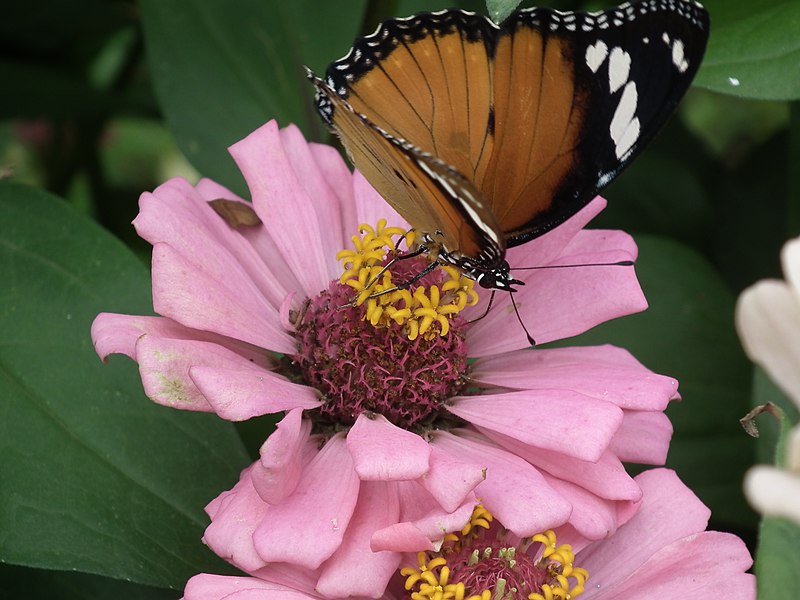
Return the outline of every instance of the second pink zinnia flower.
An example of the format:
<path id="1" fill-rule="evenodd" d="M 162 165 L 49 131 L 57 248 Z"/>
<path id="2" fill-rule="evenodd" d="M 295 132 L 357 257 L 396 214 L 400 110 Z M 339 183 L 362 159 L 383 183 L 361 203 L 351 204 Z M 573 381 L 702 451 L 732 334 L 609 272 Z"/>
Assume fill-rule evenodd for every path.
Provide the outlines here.
<path id="1" fill-rule="evenodd" d="M 479 499 L 513 534 L 525 537 L 561 525 L 590 540 L 602 539 L 624 522 L 642 496 L 638 484 L 624 472 L 622 461 L 660 465 L 665 457 L 672 429 L 662 410 L 677 393 L 677 382 L 647 370 L 625 351 L 611 346 L 532 351 L 505 293 L 484 319 L 468 323 L 484 311 L 486 298 L 450 322 L 448 335 L 408 337 L 399 326 L 376 328 L 362 318 L 363 307 L 352 307 L 353 290 L 339 283 L 340 269 L 335 257 L 362 223 L 407 226 L 357 173 L 351 174 L 335 149 L 305 142 L 296 127 L 279 130 L 273 121 L 230 149 L 248 183 L 260 224 L 233 228 L 207 204 L 220 198 L 242 201 L 207 179 L 194 186 L 177 178 L 142 196 L 135 229 L 153 245 L 153 302 L 159 318 L 101 314 L 91 332 L 99 355 L 125 354 L 138 362 L 145 391 L 155 402 L 181 409 L 213 412 L 231 421 L 284 411 L 285 417 L 261 449 L 261 460 L 244 470 L 238 483 L 206 507 L 212 519 L 204 540 L 213 550 L 247 572 L 266 573 L 278 562 L 284 578 L 295 568 L 313 572 L 319 592 L 329 596 L 379 595 L 398 566 L 401 552 L 437 549 L 445 534 L 463 528 Z M 632 268 L 615 266 L 522 271 L 525 283 L 514 296 L 522 319 L 539 343 L 576 335 L 603 321 L 644 309 L 645 303 Z M 561 227 L 507 254 L 513 265 L 608 264 L 636 259 L 635 243 L 623 232 L 582 229 L 606 204 L 599 197 Z M 348 572 L 355 559 L 372 574 L 354 583 Z"/>

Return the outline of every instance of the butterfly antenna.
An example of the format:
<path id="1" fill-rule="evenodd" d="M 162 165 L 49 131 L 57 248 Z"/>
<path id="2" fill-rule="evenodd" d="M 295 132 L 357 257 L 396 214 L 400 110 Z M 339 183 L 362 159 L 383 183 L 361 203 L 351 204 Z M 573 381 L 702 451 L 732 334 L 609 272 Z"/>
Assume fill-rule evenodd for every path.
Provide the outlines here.
<path id="1" fill-rule="evenodd" d="M 514 311 L 521 326 L 526 335 L 528 341 L 532 346 L 536 346 L 536 342 L 534 338 L 530 334 L 522 319 L 520 314 L 512 292 L 509 292 L 511 301 Z"/>
<path id="2" fill-rule="evenodd" d="M 588 267 L 622 266 L 633 266 L 635 263 L 631 260 L 624 260 L 626 261 L 621 261 L 609 263 L 583 263 L 577 264 L 555 265 L 548 265 L 525 267 L 514 267 L 513 271 L 522 270 L 533 270 L 556 269 L 565 268 Z"/>

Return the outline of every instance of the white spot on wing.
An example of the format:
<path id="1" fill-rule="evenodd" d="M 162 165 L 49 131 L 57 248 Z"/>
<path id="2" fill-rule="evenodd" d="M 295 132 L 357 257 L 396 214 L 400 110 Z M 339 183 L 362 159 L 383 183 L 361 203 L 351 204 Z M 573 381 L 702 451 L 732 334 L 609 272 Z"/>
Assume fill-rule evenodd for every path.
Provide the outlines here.
<path id="1" fill-rule="evenodd" d="M 618 159 L 622 160 L 637 141 L 640 133 L 640 123 L 638 118 L 634 117 L 630 122 L 616 148 L 616 152 Z"/>
<path id="2" fill-rule="evenodd" d="M 683 41 L 675 39 L 672 45 L 672 59 L 674 64 L 682 74 L 687 70 L 689 65 L 687 60 L 685 58 Z"/>
<path id="3" fill-rule="evenodd" d="M 621 86 L 627 82 L 630 71 L 631 59 L 630 55 L 618 47 L 616 47 L 611 50 L 609 57 L 609 89 L 612 94 L 618 90 Z"/>
<path id="4" fill-rule="evenodd" d="M 595 74 L 604 61 L 608 53 L 608 47 L 602 40 L 598 40 L 595 44 L 588 46 L 586 50 L 585 59 L 587 65 L 594 74 Z"/>
<path id="5" fill-rule="evenodd" d="M 635 116 L 638 100 L 638 94 L 635 82 L 630 81 L 625 86 L 611 122 L 609 132 L 615 144 L 615 152 L 618 159 L 622 159 L 623 157 L 638 139 L 640 128 L 639 120 Z"/>

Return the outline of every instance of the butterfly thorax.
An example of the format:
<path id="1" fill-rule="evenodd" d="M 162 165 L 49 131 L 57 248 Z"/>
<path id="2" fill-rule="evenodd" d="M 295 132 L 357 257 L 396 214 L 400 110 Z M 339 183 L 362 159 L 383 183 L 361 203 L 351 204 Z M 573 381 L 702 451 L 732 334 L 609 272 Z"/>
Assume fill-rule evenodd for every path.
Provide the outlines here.
<path id="1" fill-rule="evenodd" d="M 421 237 L 421 242 L 418 247 L 428 254 L 434 261 L 440 264 L 454 266 L 464 273 L 464 275 L 478 282 L 481 287 L 488 289 L 495 289 L 512 292 L 516 290 L 511 286 L 518 285 L 524 285 L 524 282 L 513 278 L 510 273 L 510 265 L 495 248 L 491 248 L 477 257 L 472 257 L 456 251 L 450 251 L 434 236 L 425 232 Z"/>

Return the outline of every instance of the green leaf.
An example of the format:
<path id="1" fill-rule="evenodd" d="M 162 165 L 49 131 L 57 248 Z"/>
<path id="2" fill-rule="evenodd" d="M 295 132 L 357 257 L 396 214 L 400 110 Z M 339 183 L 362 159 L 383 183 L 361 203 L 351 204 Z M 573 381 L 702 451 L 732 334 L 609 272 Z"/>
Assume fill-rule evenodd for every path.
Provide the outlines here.
<path id="1" fill-rule="evenodd" d="M 789 139 L 787 157 L 788 164 L 793 166 L 788 170 L 787 179 L 787 207 L 786 214 L 787 232 L 789 236 L 794 237 L 800 235 L 800 170 L 793 167 L 800 162 L 800 103 L 791 103 L 790 108 Z"/>
<path id="2" fill-rule="evenodd" d="M 759 537 L 760 541 L 756 561 L 755 570 L 758 588 L 758 597 L 771 600 L 796 600 L 800 584 L 800 528 L 795 524 L 784 519 L 770 518 L 765 518 L 761 525 Z"/>
<path id="3" fill-rule="evenodd" d="M 708 228 L 712 225 L 713 211 L 706 193 L 698 177 L 696 170 L 688 165 L 686 160 L 682 160 L 667 152 L 659 152 L 654 149 L 639 157 L 629 169 L 602 194 L 610 201 L 597 222 L 598 227 L 608 227 L 641 233 L 667 235 L 688 242 L 702 241 L 707 235 Z"/>
<path id="4" fill-rule="evenodd" d="M 635 268 L 651 307 L 645 312 L 606 323 L 567 343 L 591 344 L 610 343 L 626 348 L 650 369 L 676 378 L 680 383 L 681 402 L 673 402 L 667 412 L 675 429 L 667 465 L 676 470 L 682 479 L 713 510 L 714 518 L 727 524 L 754 526 L 754 514 L 746 507 L 741 489 L 742 474 L 751 463 L 755 445 L 743 431 L 738 420 L 748 412 L 751 366 L 740 348 L 733 324 L 734 297 L 713 268 L 697 253 L 686 246 L 665 238 L 643 235 L 636 238 L 641 252 Z"/>
<path id="5" fill-rule="evenodd" d="M 118 580 L 80 573 L 33 569 L 0 564 L 0 586 L 7 598 L 16 598 L 28 600 L 109 600 L 122 597 L 126 600 L 177 600 L 181 593 L 175 590 L 155 588 Z"/>
<path id="6" fill-rule="evenodd" d="M 0 187 L 0 270 L 5 275 L 0 294 L 0 325 L 4 334 L 0 350 L 0 501 L 0 560 L 18 565 L 93 573 L 161 587 L 181 587 L 187 578 L 198 571 L 221 571 L 226 566 L 199 542 L 208 521 L 201 509 L 222 490 L 231 488 L 248 459 L 233 428 L 210 415 L 182 413 L 154 405 L 143 396 L 136 366 L 126 359 L 116 358 L 104 366 L 93 350 L 89 332 L 93 318 L 101 311 L 141 314 L 150 312 L 150 283 L 146 268 L 118 241 L 47 193 L 4 182 Z"/>
<path id="7" fill-rule="evenodd" d="M 486 7 L 489 15 L 495 23 L 502 23 L 517 7 L 520 4 L 521 0 L 486 0 Z"/>
<path id="8" fill-rule="evenodd" d="M 751 98 L 781 100 L 800 98 L 800 4 L 795 0 L 763 0 L 745 3 L 726 0 L 710 0 L 705 3 L 711 16 L 711 36 L 703 65 L 695 81 L 696 85 L 724 93 Z"/>
<path id="9" fill-rule="evenodd" d="M 143 0 L 139 4 L 142 14 L 149 61 L 156 90 L 169 125 L 190 162 L 202 173 L 240 192 L 244 190 L 243 181 L 225 149 L 271 119 L 277 119 L 281 127 L 295 122 L 311 139 L 323 139 L 324 127 L 313 107 L 313 88 L 307 80 L 303 65 L 320 72 L 331 62 L 347 52 L 359 28 L 365 0 L 350 0 L 335 3 L 300 0 L 293 2 L 264 2 L 260 0 L 241 0 L 233 4 L 225 0 L 170 2 Z"/>
<path id="10" fill-rule="evenodd" d="M 697 89 L 687 96 L 682 105 L 682 112 L 688 128 L 703 141 L 706 147 L 715 158 L 728 164 L 736 164 L 780 130 L 786 128 L 789 122 L 789 103 L 785 102 L 754 100 L 719 94 Z"/>

